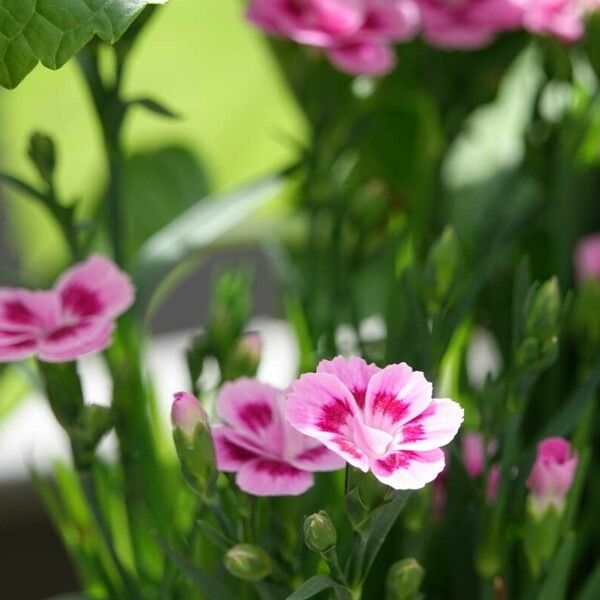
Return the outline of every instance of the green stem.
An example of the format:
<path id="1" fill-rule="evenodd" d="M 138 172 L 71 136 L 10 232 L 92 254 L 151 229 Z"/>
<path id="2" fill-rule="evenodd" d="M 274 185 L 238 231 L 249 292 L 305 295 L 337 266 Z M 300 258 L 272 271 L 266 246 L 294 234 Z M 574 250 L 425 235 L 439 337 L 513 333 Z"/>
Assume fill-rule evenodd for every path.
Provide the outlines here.
<path id="1" fill-rule="evenodd" d="M 334 546 L 325 551 L 321 553 L 322 558 L 324 559 L 328 566 L 331 574 L 333 578 L 343 585 L 347 585 L 345 576 L 340 566 L 337 553 L 336 547 Z"/>
<path id="2" fill-rule="evenodd" d="M 121 100 L 120 94 L 125 68 L 126 53 L 117 53 L 117 64 L 114 85 L 105 85 L 100 75 L 97 48 L 89 45 L 78 54 L 78 61 L 88 87 L 102 129 L 104 146 L 109 168 L 109 181 L 106 196 L 107 231 L 111 242 L 115 262 L 121 266 L 125 261 L 125 255 L 123 241 L 123 223 L 121 189 L 123 157 L 121 142 L 121 133 L 127 111 L 127 104 Z"/>

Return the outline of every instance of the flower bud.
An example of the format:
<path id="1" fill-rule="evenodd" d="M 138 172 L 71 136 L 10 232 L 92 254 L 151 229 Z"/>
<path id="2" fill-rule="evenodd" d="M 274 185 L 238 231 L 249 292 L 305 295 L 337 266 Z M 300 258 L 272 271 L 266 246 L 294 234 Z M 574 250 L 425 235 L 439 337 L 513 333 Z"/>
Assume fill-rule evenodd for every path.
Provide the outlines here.
<path id="1" fill-rule="evenodd" d="M 196 398 L 192 394 L 185 392 L 177 392 L 174 396 L 171 412 L 171 418 L 173 426 L 183 431 L 190 439 L 194 434 L 196 427 L 200 426 L 205 429 L 208 429 L 208 421 L 206 413 Z"/>
<path id="2" fill-rule="evenodd" d="M 174 397 L 171 414 L 173 426 L 173 437 L 184 475 L 187 481 L 196 491 L 209 496 L 213 494 L 217 477 L 214 448 L 211 434 L 206 413 L 196 398 L 191 394 L 184 392 L 178 392 Z"/>
<path id="3" fill-rule="evenodd" d="M 272 568 L 272 562 L 270 557 L 266 551 L 259 547 L 249 544 L 242 543 L 232 547 L 225 555 L 224 562 L 226 569 L 235 577 L 248 581 L 259 581 L 270 575 Z"/>
<path id="4" fill-rule="evenodd" d="M 555 437 L 546 439 L 539 443 L 537 450 L 537 456 L 526 484 L 531 491 L 531 509 L 535 516 L 540 516 L 553 505 L 560 514 L 564 508 L 565 498 L 572 485 L 578 464 L 578 456 L 572 452 L 570 443 L 563 438 Z"/>
<path id="5" fill-rule="evenodd" d="M 541 285 L 535 292 L 531 300 L 527 309 L 526 328 L 527 335 L 535 339 L 543 346 L 552 340 L 558 333 L 560 317 L 562 308 L 560 287 L 557 278 L 553 277 Z"/>
<path id="6" fill-rule="evenodd" d="M 243 377 L 255 377 L 260 360 L 262 346 L 259 334 L 255 332 L 249 332 L 242 335 L 230 356 L 224 368 L 224 377 L 228 380 L 234 380 Z"/>
<path id="7" fill-rule="evenodd" d="M 477 478 L 482 474 L 485 464 L 485 451 L 484 440 L 480 433 L 473 432 L 468 432 L 463 435 L 461 439 L 461 450 L 466 471 L 471 478 Z"/>
<path id="8" fill-rule="evenodd" d="M 574 258 L 576 275 L 579 283 L 589 279 L 593 279 L 600 280 L 600 233 L 582 238 L 579 242 L 576 248 Z"/>
<path id="9" fill-rule="evenodd" d="M 419 591 L 424 575 L 424 570 L 420 564 L 413 558 L 409 558 L 397 562 L 393 564 L 388 572 L 386 582 L 387 600 L 413 600 L 419 597 Z"/>
<path id="10" fill-rule="evenodd" d="M 336 545 L 337 541 L 337 533 L 334 525 L 329 516 L 325 511 L 322 510 L 317 513 L 311 515 L 305 519 L 303 528 L 305 543 L 310 550 L 320 553 L 325 552 Z"/>
<path id="11" fill-rule="evenodd" d="M 441 310 L 448 298 L 454 284 L 460 263 L 460 246 L 459 241 L 453 228 L 447 227 L 439 238 L 434 242 L 427 258 L 424 271 L 424 283 L 428 300 L 428 308 L 431 314 L 436 314 Z"/>

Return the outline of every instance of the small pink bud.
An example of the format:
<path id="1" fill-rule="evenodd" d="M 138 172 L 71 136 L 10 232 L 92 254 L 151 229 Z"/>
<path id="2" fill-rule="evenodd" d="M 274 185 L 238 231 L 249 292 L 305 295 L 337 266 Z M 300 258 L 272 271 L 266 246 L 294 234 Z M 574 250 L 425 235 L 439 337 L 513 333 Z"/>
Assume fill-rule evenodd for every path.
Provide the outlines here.
<path id="1" fill-rule="evenodd" d="M 549 506 L 554 505 L 558 510 L 563 507 L 565 497 L 572 485 L 578 464 L 578 457 L 572 450 L 570 443 L 562 437 L 546 438 L 538 444 L 536 459 L 527 482 L 527 487 L 531 490 L 533 502 L 537 509 L 544 510 Z"/>
<path id="2" fill-rule="evenodd" d="M 174 394 L 174 400 L 171 411 L 171 418 L 173 426 L 182 430 L 190 437 L 194 434 L 196 427 L 201 424 L 208 428 L 208 419 L 205 411 L 196 397 L 190 393 L 186 392 L 179 392 Z"/>
<path id="3" fill-rule="evenodd" d="M 486 488 L 486 498 L 489 503 L 495 502 L 498 492 L 500 481 L 500 466 L 497 464 L 493 464 L 490 468 L 488 475 L 487 483 Z"/>
<path id="4" fill-rule="evenodd" d="M 485 452 L 484 439 L 479 433 L 473 432 L 468 432 L 462 436 L 461 443 L 461 447 L 464 464 L 468 474 L 472 479 L 480 476 L 484 469 L 485 463 Z"/>
<path id="5" fill-rule="evenodd" d="M 256 332 L 246 332 L 242 337 L 239 343 L 239 349 L 245 353 L 249 356 L 253 358 L 258 362 L 260 358 L 262 348 L 262 344 L 260 335 Z"/>
<path id="6" fill-rule="evenodd" d="M 575 251 L 575 266 L 577 278 L 580 282 L 590 279 L 600 279 L 600 234 L 595 234 L 581 239 L 578 244 Z"/>

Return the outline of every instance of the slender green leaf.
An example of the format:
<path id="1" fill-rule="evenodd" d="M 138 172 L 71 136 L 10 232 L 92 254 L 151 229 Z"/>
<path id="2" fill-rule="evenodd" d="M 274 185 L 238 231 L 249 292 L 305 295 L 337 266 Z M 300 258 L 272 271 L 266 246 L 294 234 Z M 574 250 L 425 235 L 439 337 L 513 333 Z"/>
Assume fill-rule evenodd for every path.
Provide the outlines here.
<path id="1" fill-rule="evenodd" d="M 0 86 L 14 89 L 39 61 L 51 70 L 60 68 L 89 41 L 96 36 L 109 43 L 115 43 L 125 32 L 144 7 L 151 4 L 164 4 L 169 0 L 63 0 L 56 2 L 49 0 L 3 0 L 0 4 L 0 16 L 2 27 L 0 38 Z"/>
<path id="2" fill-rule="evenodd" d="M 230 590 L 222 584 L 220 580 L 206 572 L 198 566 L 192 563 L 186 556 L 182 555 L 165 542 L 160 539 L 160 543 L 167 555 L 178 567 L 186 575 L 195 583 L 197 587 L 205 593 L 208 598 L 217 598 L 220 600 L 233 600 L 234 596 Z"/>
<path id="3" fill-rule="evenodd" d="M 328 576 L 320 575 L 316 575 L 307 580 L 288 597 L 287 600 L 307 600 L 326 590 L 341 587 L 338 583 Z"/>
<path id="4" fill-rule="evenodd" d="M 537 600 L 563 600 L 567 597 L 566 592 L 574 556 L 576 537 L 574 532 L 569 532 L 566 536 L 548 570 L 548 574 L 539 591 L 537 596 Z"/>
<path id="5" fill-rule="evenodd" d="M 180 115 L 171 110 L 160 103 L 150 98 L 140 98 L 129 101 L 128 104 L 132 106 L 139 106 L 143 108 L 160 116 L 169 118 L 178 119 L 180 118 Z"/>
<path id="6" fill-rule="evenodd" d="M 577 600 L 597 600 L 600 596 L 600 562 L 585 583 L 582 590 L 577 597 Z"/>
<path id="7" fill-rule="evenodd" d="M 364 565 L 363 573 L 365 578 L 369 572 L 386 538 L 407 502 L 411 492 L 404 491 L 400 491 L 395 493 L 391 501 L 373 511 L 365 523 L 361 527 L 361 533 L 366 541 Z"/>

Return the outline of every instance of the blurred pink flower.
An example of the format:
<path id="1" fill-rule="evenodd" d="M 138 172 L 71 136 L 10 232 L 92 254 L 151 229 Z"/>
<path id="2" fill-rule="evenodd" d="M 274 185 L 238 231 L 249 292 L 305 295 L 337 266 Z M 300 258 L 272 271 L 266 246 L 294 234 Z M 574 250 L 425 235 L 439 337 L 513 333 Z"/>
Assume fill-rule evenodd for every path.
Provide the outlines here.
<path id="1" fill-rule="evenodd" d="M 351 74 L 379 75 L 388 72 L 395 66 L 395 56 L 392 43 L 409 39 L 415 35 L 419 22 L 419 13 L 414 0 L 252 0 L 247 13 L 248 19 L 267 33 L 289 38 L 297 42 L 322 48 L 334 66 Z"/>
<path id="2" fill-rule="evenodd" d="M 531 491 L 534 504 L 537 509 L 542 510 L 551 505 L 559 509 L 563 506 L 565 497 L 572 485 L 578 464 L 578 456 L 572 452 L 570 443 L 566 439 L 559 437 L 552 437 L 541 441 L 537 448 L 537 456 L 527 482 L 527 486 Z"/>
<path id="3" fill-rule="evenodd" d="M 575 249 L 575 266 L 577 278 L 580 282 L 589 279 L 600 279 L 600 233 L 582 238 Z"/>
<path id="4" fill-rule="evenodd" d="M 178 392 L 174 394 L 174 399 L 171 410 L 171 420 L 173 426 L 180 429 L 189 437 L 193 435 L 195 430 L 198 425 L 208 425 L 208 419 L 205 411 L 198 400 L 193 394 L 186 392 Z"/>
<path id="5" fill-rule="evenodd" d="M 300 495 L 313 486 L 314 478 L 312 472 L 337 470 L 343 467 L 343 461 L 320 443 L 299 433 L 288 424 L 283 416 L 284 392 L 252 379 L 243 378 L 223 386 L 217 402 L 217 411 L 225 425 L 212 427 L 218 469 L 222 471 L 236 473 L 236 483 L 245 492 L 258 496 Z"/>
<path id="6" fill-rule="evenodd" d="M 46 362 L 61 362 L 72 361 L 88 353 L 102 350 L 110 345 L 115 319 L 129 308 L 134 299 L 134 289 L 129 278 L 107 259 L 99 256 L 93 256 L 84 262 L 74 266 L 62 274 L 51 291 L 32 291 L 24 289 L 0 288 L 0 362 L 17 361 L 33 355 Z"/>
<path id="7" fill-rule="evenodd" d="M 565 42 L 574 42 L 580 39 L 584 33 L 584 20 L 586 12 L 585 0 L 530 0 L 524 3 L 526 7 L 523 20 L 523 27 L 534 33 L 552 35 Z"/>
<path id="8" fill-rule="evenodd" d="M 463 459 L 467 472 L 471 478 L 479 477 L 483 472 L 485 465 L 485 449 L 484 440 L 480 433 L 473 432 L 466 432 L 461 439 L 461 447 Z"/>
<path id="9" fill-rule="evenodd" d="M 415 372 L 405 363 L 391 365 L 381 369 L 356 357 L 349 359 L 338 357 L 330 361 L 321 361 L 315 373 L 302 375 L 293 385 L 286 404 L 286 415 L 290 423 L 303 433 L 317 439 L 352 465 L 366 472 L 370 470 L 383 483 L 397 489 L 418 489 L 435 479 L 445 466 L 444 454 L 441 448 L 454 438 L 463 420 L 463 409 L 450 399 L 432 399 L 432 386 L 420 372 Z"/>
<path id="10" fill-rule="evenodd" d="M 421 16 L 423 30 L 422 35 L 430 44 L 444 48 L 468 49 L 481 47 L 490 44 L 499 32 L 521 27 L 523 11 L 517 0 L 418 0 Z"/>

